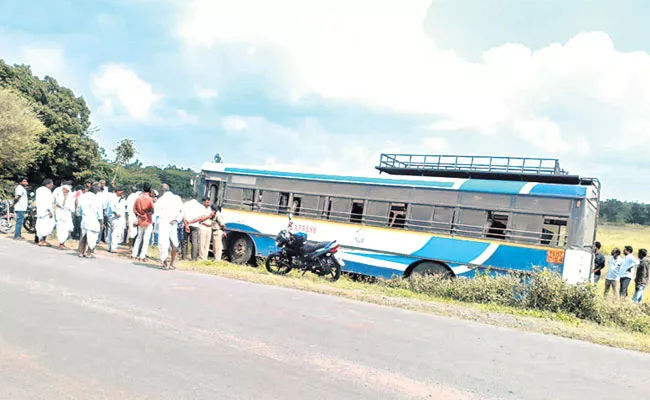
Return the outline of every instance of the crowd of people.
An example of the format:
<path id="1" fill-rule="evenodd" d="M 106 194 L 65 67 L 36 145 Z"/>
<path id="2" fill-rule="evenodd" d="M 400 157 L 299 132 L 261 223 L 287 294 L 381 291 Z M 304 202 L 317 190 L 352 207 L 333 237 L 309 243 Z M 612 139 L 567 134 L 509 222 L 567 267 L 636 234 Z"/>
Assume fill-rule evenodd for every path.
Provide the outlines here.
<path id="1" fill-rule="evenodd" d="M 634 254 L 634 250 L 632 246 L 625 246 L 622 254 L 619 248 L 612 249 L 608 264 L 609 268 L 605 277 L 605 284 L 604 295 L 606 298 L 610 296 L 617 298 L 627 299 L 629 286 L 633 278 L 635 282 L 635 291 L 633 295 L 632 300 L 637 303 L 641 303 L 645 289 L 649 281 L 650 260 L 646 249 L 639 249 L 636 257 Z M 606 266 L 605 256 L 602 252 L 602 246 L 600 242 L 595 242 L 594 249 L 595 254 L 593 274 L 594 278 L 594 283 L 598 283 Z"/>
<path id="2" fill-rule="evenodd" d="M 109 189 L 104 180 L 97 182 L 89 182 L 84 186 L 72 187 L 72 182 L 64 181 L 55 189 L 52 179 L 46 179 L 35 193 L 36 219 L 36 231 L 35 240 L 39 246 L 52 246 L 48 240 L 55 230 L 59 248 L 68 249 L 66 242 L 71 239 L 80 241 L 77 249 L 79 257 L 93 258 L 96 247 L 100 242 L 106 243 L 109 252 L 117 252 L 119 245 L 128 245 L 133 259 L 148 263 L 148 253 L 154 229 L 159 233 L 157 241 L 161 263 L 165 269 L 174 269 L 177 258 L 207 261 L 211 245 L 216 259 L 221 259 L 226 235 L 221 209 L 205 197 L 201 203 L 195 200 L 183 201 L 180 196 L 173 193 L 168 184 L 162 184 L 159 192 L 152 189 L 151 183 L 143 183 L 141 191 L 132 186 L 127 197 L 125 189 L 112 184 Z M 14 209 L 16 215 L 15 240 L 22 240 L 22 226 L 28 207 L 27 179 L 22 179 L 15 190 Z"/>

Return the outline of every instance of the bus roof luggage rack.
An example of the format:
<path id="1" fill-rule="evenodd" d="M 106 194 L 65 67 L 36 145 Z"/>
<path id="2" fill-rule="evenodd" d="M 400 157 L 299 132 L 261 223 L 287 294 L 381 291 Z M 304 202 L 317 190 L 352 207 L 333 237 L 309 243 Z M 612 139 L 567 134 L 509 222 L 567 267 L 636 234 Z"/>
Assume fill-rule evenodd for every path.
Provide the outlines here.
<path id="1" fill-rule="evenodd" d="M 590 185 L 593 180 L 582 178 L 577 175 L 571 175 L 560 167 L 559 159 L 518 157 L 490 156 L 444 155 L 398 154 L 381 154 L 380 161 L 376 169 L 390 175 L 399 175 L 480 179 L 534 182 Z"/>

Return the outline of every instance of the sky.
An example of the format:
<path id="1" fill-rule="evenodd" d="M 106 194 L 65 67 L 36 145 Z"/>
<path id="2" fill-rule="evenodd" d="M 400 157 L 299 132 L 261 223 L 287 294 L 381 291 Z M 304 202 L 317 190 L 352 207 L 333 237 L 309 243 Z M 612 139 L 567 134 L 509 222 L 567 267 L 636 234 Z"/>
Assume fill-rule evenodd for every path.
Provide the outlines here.
<path id="1" fill-rule="evenodd" d="M 650 117 L 650 3 L 642 0 L 407 0 L 272 0 L 90 0 L 0 0 L 0 58 L 11 64 L 28 64 L 37 76 L 51 75 L 86 99 L 99 132 L 94 136 L 108 152 L 123 138 L 134 138 L 143 163 L 197 168 L 220 152 L 225 162 L 367 175 L 372 174 L 382 152 L 432 154 L 495 155 L 559 158 L 563 168 L 573 173 L 601 179 L 604 198 L 650 202 L 647 186 Z"/>

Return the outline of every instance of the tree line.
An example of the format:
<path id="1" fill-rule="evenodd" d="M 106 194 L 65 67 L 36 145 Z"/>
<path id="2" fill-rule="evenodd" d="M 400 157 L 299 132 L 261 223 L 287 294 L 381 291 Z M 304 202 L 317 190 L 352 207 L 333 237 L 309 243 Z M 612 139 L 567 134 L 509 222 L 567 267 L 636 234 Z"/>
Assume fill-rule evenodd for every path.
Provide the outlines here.
<path id="1" fill-rule="evenodd" d="M 613 199 L 609 199 L 601 202 L 599 217 L 601 222 L 620 223 L 626 223 L 644 225 L 650 225 L 650 204 L 639 203 L 635 202 L 626 202 Z"/>
<path id="2" fill-rule="evenodd" d="M 116 156 L 111 159 L 92 136 L 100 130 L 90 124 L 90 111 L 83 97 L 77 95 L 70 89 L 62 86 L 52 77 L 46 76 L 42 79 L 34 76 L 29 66 L 21 65 L 10 65 L 0 59 L 0 193 L 0 197 L 6 197 L 18 178 L 26 176 L 33 185 L 38 185 L 47 177 L 56 181 L 70 180 L 78 184 L 96 180 L 116 181 L 118 185 L 128 187 L 141 184 L 147 180 L 155 187 L 167 182 L 182 197 L 194 196 L 192 181 L 197 172 L 170 165 L 165 167 L 144 166 L 138 160 L 132 161 L 136 153 L 134 142 L 128 139 L 121 141 L 114 151 Z"/>

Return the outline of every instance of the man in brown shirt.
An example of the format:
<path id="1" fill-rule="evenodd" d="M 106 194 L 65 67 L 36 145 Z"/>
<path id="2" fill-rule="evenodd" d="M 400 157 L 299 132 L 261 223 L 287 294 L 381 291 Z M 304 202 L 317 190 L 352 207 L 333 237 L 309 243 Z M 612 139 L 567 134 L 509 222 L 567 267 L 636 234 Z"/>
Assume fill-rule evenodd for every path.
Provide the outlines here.
<path id="1" fill-rule="evenodd" d="M 150 183 L 145 183 L 143 186 L 143 192 L 136 200 L 134 206 L 134 212 L 137 217 L 138 234 L 135 241 L 132 253 L 132 257 L 141 260 L 142 262 L 146 262 L 149 245 L 153 229 L 153 223 L 152 219 L 154 208 L 154 201 L 151 195 L 152 188 Z"/>
<path id="2" fill-rule="evenodd" d="M 226 235 L 225 231 L 226 227 L 223 219 L 221 213 L 221 208 L 213 204 L 212 209 L 214 213 L 212 226 L 212 236 L 214 256 L 217 261 L 219 261 L 222 259 L 223 249 L 223 242 Z"/>

